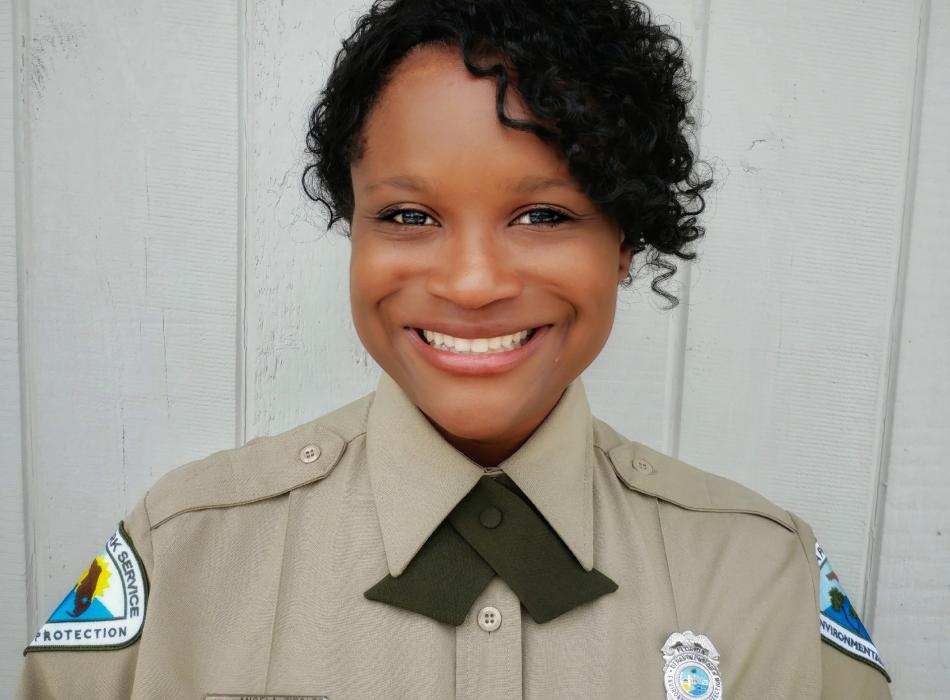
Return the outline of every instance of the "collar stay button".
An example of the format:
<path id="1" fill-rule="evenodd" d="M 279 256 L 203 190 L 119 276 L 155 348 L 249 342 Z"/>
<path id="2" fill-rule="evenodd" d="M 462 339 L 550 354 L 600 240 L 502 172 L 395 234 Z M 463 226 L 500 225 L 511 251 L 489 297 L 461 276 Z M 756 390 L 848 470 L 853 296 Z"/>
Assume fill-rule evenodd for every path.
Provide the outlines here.
<path id="1" fill-rule="evenodd" d="M 492 506 L 488 506 L 481 511 L 479 518 L 482 525 L 487 528 L 495 528 L 502 522 L 502 512 L 497 508 Z"/>

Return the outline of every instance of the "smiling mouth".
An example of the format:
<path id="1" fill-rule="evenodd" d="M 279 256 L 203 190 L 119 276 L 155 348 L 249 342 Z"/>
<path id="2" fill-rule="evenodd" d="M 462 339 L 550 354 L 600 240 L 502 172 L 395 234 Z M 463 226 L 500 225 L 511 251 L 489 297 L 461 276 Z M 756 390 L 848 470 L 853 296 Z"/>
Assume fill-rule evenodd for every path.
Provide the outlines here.
<path id="1" fill-rule="evenodd" d="M 544 326 L 539 326 L 510 334 L 492 337 L 480 338 L 460 338 L 441 333 L 418 328 L 412 328 L 422 340 L 435 349 L 462 354 L 491 354 L 508 352 L 519 348 L 529 342 L 536 332 Z"/>

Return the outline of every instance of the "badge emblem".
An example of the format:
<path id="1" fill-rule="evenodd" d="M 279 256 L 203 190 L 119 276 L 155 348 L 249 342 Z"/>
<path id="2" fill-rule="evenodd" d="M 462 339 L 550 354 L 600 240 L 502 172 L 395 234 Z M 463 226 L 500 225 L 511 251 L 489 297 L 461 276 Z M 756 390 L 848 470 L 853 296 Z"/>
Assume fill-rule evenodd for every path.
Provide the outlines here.
<path id="1" fill-rule="evenodd" d="M 119 648 L 131 644 L 138 638 L 144 621 L 148 584 L 143 567 L 121 523 L 119 529 L 110 537 L 101 553 L 94 558 L 30 643 L 26 651 L 44 649 Z"/>
<path id="2" fill-rule="evenodd" d="M 722 683 L 719 667 L 719 654 L 712 642 L 705 635 L 698 635 L 689 630 L 671 634 L 661 649 L 665 663 L 664 670 L 664 684 L 667 700 L 722 700 Z"/>
<path id="3" fill-rule="evenodd" d="M 877 649 L 864 625 L 860 619 L 822 547 L 816 542 L 815 551 L 819 572 L 819 619 L 821 636 L 823 640 L 847 654 L 870 665 L 878 670 L 890 681 L 889 675 L 885 669 Z"/>

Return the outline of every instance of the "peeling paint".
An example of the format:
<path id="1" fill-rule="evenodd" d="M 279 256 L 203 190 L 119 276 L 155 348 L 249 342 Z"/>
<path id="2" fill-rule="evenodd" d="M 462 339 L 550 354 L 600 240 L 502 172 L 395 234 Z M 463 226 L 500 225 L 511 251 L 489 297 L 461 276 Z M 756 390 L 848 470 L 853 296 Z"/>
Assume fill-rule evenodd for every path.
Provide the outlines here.
<path id="1" fill-rule="evenodd" d="M 78 54 L 80 39 L 87 25 L 81 23 L 77 25 L 59 18 L 53 17 L 41 12 L 33 25 L 38 30 L 33 33 L 31 49 L 31 81 L 32 93 L 37 101 L 42 99 L 48 80 L 58 61 L 73 60 Z"/>
<path id="2" fill-rule="evenodd" d="M 750 164 L 745 160 L 741 160 L 739 164 L 746 173 L 756 174 L 762 170 L 762 168 L 756 167 Z"/>

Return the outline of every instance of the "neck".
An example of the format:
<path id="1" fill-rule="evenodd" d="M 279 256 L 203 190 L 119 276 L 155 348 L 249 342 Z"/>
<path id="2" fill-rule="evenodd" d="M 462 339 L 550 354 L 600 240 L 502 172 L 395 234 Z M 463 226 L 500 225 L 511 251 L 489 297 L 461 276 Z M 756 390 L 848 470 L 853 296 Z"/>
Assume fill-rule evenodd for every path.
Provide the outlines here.
<path id="1" fill-rule="evenodd" d="M 543 422 L 560 399 L 560 395 L 553 405 L 541 415 L 513 428 L 506 435 L 482 439 L 460 437 L 449 432 L 426 415 L 427 419 L 449 444 L 477 464 L 486 468 L 495 467 L 515 453 L 530 437 Z"/>
<path id="2" fill-rule="evenodd" d="M 495 467 L 516 452 L 520 447 L 530 436 L 530 432 L 522 437 L 507 439 L 485 441 L 460 437 L 450 434 L 439 426 L 434 425 L 446 441 L 471 460 L 483 467 Z"/>

